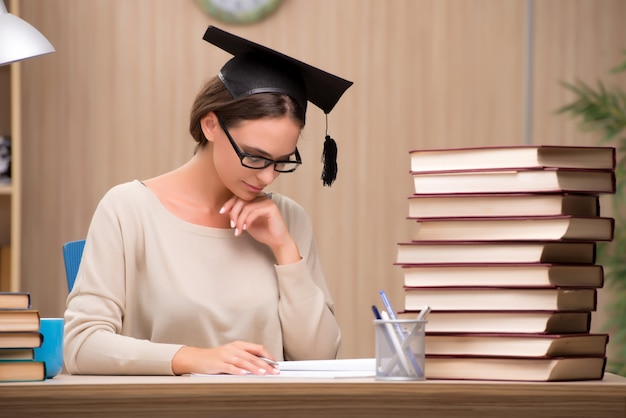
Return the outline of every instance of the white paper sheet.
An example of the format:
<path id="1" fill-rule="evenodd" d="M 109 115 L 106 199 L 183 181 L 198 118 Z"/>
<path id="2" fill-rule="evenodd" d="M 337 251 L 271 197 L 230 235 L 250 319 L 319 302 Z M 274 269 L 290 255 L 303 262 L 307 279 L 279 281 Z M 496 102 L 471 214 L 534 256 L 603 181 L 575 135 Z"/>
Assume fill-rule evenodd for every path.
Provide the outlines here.
<path id="1" fill-rule="evenodd" d="M 371 377 L 375 376 L 375 358 L 364 358 L 362 359 L 313 360 L 295 361 L 283 361 L 279 362 L 279 368 L 282 372 L 277 375 L 264 375 L 258 377 L 270 377 L 275 378 L 288 377 L 327 378 Z M 239 377 L 234 375 L 211 375 L 194 373 L 192 376 L 212 376 Z M 256 375 L 246 375 L 246 377 L 258 376 Z"/>

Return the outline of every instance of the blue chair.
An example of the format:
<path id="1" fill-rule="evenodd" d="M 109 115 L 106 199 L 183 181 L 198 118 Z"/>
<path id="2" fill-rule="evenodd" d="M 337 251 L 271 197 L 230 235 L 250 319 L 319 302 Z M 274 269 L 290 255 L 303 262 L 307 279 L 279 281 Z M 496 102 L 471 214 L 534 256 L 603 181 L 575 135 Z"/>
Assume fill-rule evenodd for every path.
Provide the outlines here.
<path id="1" fill-rule="evenodd" d="M 62 248 L 68 288 L 68 292 L 72 290 L 80 264 L 85 243 L 85 239 L 81 240 L 78 240 L 65 243 Z"/>

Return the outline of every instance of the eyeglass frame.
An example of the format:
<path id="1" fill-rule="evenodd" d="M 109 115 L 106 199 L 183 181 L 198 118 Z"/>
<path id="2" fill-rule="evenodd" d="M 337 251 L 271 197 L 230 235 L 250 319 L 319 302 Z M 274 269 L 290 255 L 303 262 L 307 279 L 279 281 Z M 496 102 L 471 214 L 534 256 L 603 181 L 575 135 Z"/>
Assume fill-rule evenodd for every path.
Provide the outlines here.
<path id="1" fill-rule="evenodd" d="M 230 143 L 240 160 L 241 166 L 252 169 L 262 170 L 274 164 L 274 171 L 282 173 L 287 173 L 294 172 L 302 163 L 302 161 L 297 146 L 295 150 L 295 156 L 296 160 L 274 160 L 256 155 L 250 154 L 242 151 L 232 137 L 230 133 L 221 119 L 217 118 L 219 125 L 226 135 Z M 244 164 L 244 157 L 261 160 L 265 163 L 263 167 L 254 167 Z M 296 164 L 294 168 L 287 170 L 278 170 L 278 164 Z"/>

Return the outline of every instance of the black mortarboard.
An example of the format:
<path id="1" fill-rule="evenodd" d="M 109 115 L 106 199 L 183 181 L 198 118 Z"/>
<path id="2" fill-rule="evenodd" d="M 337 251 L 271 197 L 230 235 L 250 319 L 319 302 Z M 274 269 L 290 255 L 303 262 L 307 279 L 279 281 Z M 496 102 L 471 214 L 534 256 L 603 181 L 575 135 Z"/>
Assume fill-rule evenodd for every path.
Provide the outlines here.
<path id="1" fill-rule="evenodd" d="M 353 83 L 261 45 L 224 31 L 210 25 L 202 38 L 234 56 L 220 70 L 219 77 L 233 97 L 237 98 L 259 93 L 273 92 L 287 94 L 297 101 L 305 112 L 308 100 L 318 107 L 326 114 L 330 112 L 343 94 Z M 335 178 L 337 170 L 336 155 L 336 143 L 327 133 L 324 148 L 324 170 L 322 176 L 325 185 L 331 185 Z"/>

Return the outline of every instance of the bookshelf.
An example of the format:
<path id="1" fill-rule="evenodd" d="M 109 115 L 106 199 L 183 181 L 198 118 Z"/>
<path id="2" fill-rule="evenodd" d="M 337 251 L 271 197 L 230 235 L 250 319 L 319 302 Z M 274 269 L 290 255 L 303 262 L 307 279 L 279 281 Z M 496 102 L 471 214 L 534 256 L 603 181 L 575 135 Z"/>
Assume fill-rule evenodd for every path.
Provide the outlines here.
<path id="1" fill-rule="evenodd" d="M 20 63 L 0 66 L 0 136 L 11 136 L 11 146 L 12 174 L 10 183 L 0 183 L 0 291 L 20 291 L 19 259 L 20 237 L 21 230 L 20 225 L 20 206 L 21 202 L 20 185 L 20 149 L 21 120 Z M 11 13 L 18 14 L 19 0 L 12 0 L 6 3 L 8 9 Z M 10 253 L 5 250 L 11 248 Z"/>

